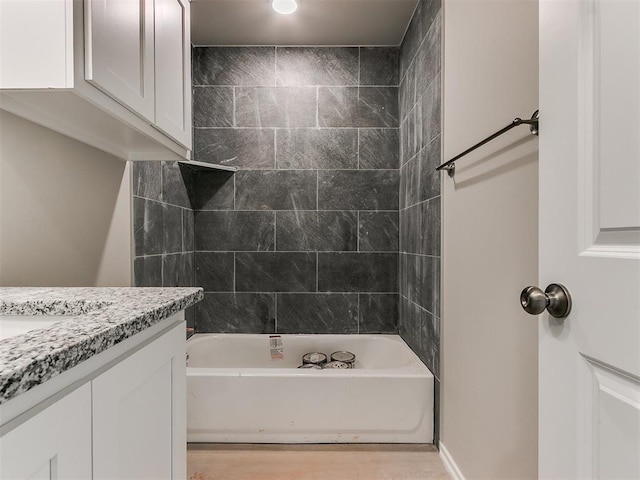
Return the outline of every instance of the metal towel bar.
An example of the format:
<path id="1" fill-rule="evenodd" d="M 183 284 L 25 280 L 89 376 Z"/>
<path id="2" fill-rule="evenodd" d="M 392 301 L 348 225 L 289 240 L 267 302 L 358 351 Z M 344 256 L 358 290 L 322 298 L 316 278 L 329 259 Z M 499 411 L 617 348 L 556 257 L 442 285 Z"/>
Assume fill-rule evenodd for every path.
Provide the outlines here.
<path id="1" fill-rule="evenodd" d="M 438 171 L 443 170 L 447 170 L 449 176 L 453 177 L 455 173 L 455 161 L 480 147 L 505 133 L 515 127 L 521 125 L 530 125 L 530 130 L 533 135 L 538 135 L 539 110 L 536 110 L 528 121 L 520 118 L 516 118 L 508 125 L 456 156 L 448 161 L 440 165 L 435 169 Z"/>

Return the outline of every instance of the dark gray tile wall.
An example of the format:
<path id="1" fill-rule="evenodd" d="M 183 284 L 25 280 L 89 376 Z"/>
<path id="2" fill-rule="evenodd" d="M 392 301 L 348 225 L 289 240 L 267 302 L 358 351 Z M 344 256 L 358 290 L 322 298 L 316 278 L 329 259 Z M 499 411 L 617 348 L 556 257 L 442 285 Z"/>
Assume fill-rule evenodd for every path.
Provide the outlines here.
<path id="1" fill-rule="evenodd" d="M 236 174 L 198 172 L 194 178 L 192 199 L 195 212 L 195 280 L 206 289 L 206 299 L 198 305 L 196 328 L 199 332 L 366 333 L 398 333 L 398 293 L 400 117 L 398 98 L 400 48 L 266 47 L 195 47 L 193 55 L 194 103 L 194 154 L 196 160 L 240 167 Z"/>
<path id="2" fill-rule="evenodd" d="M 141 287 L 163 286 L 167 287 L 195 285 L 194 211 L 191 206 L 191 199 L 193 188 L 193 178 L 190 171 L 182 169 L 177 162 L 143 161 L 132 163 L 133 191 L 134 267 L 134 285 Z M 186 313 L 188 326 L 195 326 L 195 309 L 191 308 Z"/>
<path id="3" fill-rule="evenodd" d="M 440 271 L 441 253 L 440 236 L 441 226 L 440 173 L 435 171 L 435 167 L 441 163 L 441 86 L 440 82 L 441 72 L 442 19 L 441 0 L 420 0 L 401 48 L 400 63 L 399 113 L 400 123 L 400 162 L 399 229 L 400 233 L 399 298 L 399 331 L 402 336 L 436 376 L 435 421 L 434 441 L 438 442 L 439 428 L 440 344 L 441 321 L 440 316 Z"/>

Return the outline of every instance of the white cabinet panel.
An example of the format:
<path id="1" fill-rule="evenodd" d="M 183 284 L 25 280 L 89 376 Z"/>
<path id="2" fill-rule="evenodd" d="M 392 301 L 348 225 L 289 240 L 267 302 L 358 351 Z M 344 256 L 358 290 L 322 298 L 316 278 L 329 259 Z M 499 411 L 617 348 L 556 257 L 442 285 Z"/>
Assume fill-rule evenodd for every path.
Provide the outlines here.
<path id="1" fill-rule="evenodd" d="M 153 0 L 85 0 L 85 74 L 88 81 L 150 121 L 154 121 L 154 33 Z"/>
<path id="2" fill-rule="evenodd" d="M 191 111 L 190 90 L 191 78 L 189 12 L 189 2 L 185 0 L 155 0 L 155 48 L 156 126 L 190 149 L 191 142 Z"/>
<path id="3" fill-rule="evenodd" d="M 0 478 L 5 480 L 76 479 L 90 479 L 92 474 L 91 455 L 91 388 L 89 382 L 39 413 L 0 438 Z"/>
<path id="4" fill-rule="evenodd" d="M 73 19 L 72 0 L 55 1 L 45 0 L 1 0 L 0 7 L 0 88 L 65 88 L 73 86 L 72 39 Z M 43 32 L 47 33 L 43 39 Z"/>
<path id="5" fill-rule="evenodd" d="M 175 328 L 170 332 L 132 355 L 98 377 L 93 382 L 93 478 L 97 480 L 104 479 L 151 479 L 155 480 L 185 477 L 185 471 L 174 473 L 174 465 L 184 465 L 186 444 L 175 444 L 173 437 L 184 438 L 186 426 L 184 416 L 184 403 L 180 397 L 185 395 L 184 389 L 177 389 L 186 373 L 184 358 L 184 328 Z"/>

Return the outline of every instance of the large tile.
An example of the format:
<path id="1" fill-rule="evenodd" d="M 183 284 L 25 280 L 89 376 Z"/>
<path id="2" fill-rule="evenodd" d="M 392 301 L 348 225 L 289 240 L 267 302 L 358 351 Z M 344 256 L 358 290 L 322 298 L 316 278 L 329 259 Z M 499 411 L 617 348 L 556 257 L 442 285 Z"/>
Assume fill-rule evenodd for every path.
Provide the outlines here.
<path id="1" fill-rule="evenodd" d="M 420 204 L 421 214 L 420 213 L 421 221 L 421 243 L 419 253 L 432 256 L 441 256 L 441 204 L 440 197 L 436 197 Z"/>
<path id="2" fill-rule="evenodd" d="M 179 253 L 183 251 L 183 246 L 182 244 L 183 238 L 182 234 L 183 230 L 182 213 L 183 209 L 172 205 L 162 204 L 163 212 L 163 253 Z"/>
<path id="3" fill-rule="evenodd" d="M 397 86 L 399 82 L 399 47 L 364 47 L 360 49 L 360 85 L 393 86 Z"/>
<path id="4" fill-rule="evenodd" d="M 358 85 L 358 48 L 330 47 L 277 47 L 277 85 Z"/>
<path id="5" fill-rule="evenodd" d="M 399 124 L 398 119 L 398 87 L 320 87 L 318 93 L 318 121 L 320 127 L 384 127 L 397 128 Z"/>
<path id="6" fill-rule="evenodd" d="M 194 237 L 194 233 L 195 228 L 194 223 L 194 214 L 193 210 L 183 210 L 183 230 L 182 234 L 183 240 L 183 252 L 192 252 L 195 250 Z"/>
<path id="7" fill-rule="evenodd" d="M 364 292 L 393 293 L 397 292 L 397 281 L 398 255 L 394 253 L 327 253 L 319 252 L 318 257 L 318 290 L 322 292 Z"/>
<path id="8" fill-rule="evenodd" d="M 434 197 L 440 195 L 442 178 L 445 174 L 435 170 L 443 161 L 441 151 L 440 135 L 439 135 L 421 151 L 419 159 L 420 163 L 420 189 L 419 200 L 423 201 Z"/>
<path id="9" fill-rule="evenodd" d="M 194 129 L 194 156 L 196 161 L 233 166 L 242 168 L 267 169 L 273 168 L 275 164 L 275 155 L 274 142 L 275 132 L 272 128 L 250 129 L 217 128 L 213 129 Z"/>
<path id="10" fill-rule="evenodd" d="M 278 313 L 277 328 L 277 333 L 296 333 L 341 334 L 358 332 L 358 294 L 332 294 L 310 293 L 308 294 L 277 294 L 277 309 Z"/>
<path id="11" fill-rule="evenodd" d="M 293 212 L 276 212 L 276 235 L 278 251 L 351 251 L 357 249 L 357 213 L 350 212 L 327 211 L 323 212 L 305 211 L 297 211 Z"/>
<path id="12" fill-rule="evenodd" d="M 193 194 L 193 208 L 196 210 L 234 210 L 234 197 L 235 193 L 234 184 L 234 173 L 223 171 L 199 171 L 196 176 L 194 183 Z"/>
<path id="13" fill-rule="evenodd" d="M 357 122 L 359 127 L 384 127 L 397 128 L 399 125 L 398 102 L 398 87 L 361 87 L 359 90 L 358 109 Z"/>
<path id="14" fill-rule="evenodd" d="M 421 0 L 422 4 L 421 15 L 421 20 L 423 32 L 428 32 L 439 13 L 440 13 L 442 5 L 442 0 Z"/>
<path id="15" fill-rule="evenodd" d="M 359 212 L 359 251 L 390 252 L 397 252 L 399 239 L 399 216 L 397 211 L 391 212 Z"/>
<path id="16" fill-rule="evenodd" d="M 308 292 L 316 290 L 316 257 L 314 253 L 274 252 L 236 252 L 235 277 L 236 291 L 253 292 Z"/>
<path id="17" fill-rule="evenodd" d="M 416 57 L 416 72 L 420 72 L 416 79 L 416 94 L 419 98 L 425 92 L 434 79 L 440 75 L 442 50 L 441 47 L 441 16 L 437 15 L 427 34 L 424 42 L 421 46 Z"/>
<path id="18" fill-rule="evenodd" d="M 194 87 L 193 92 L 193 127 L 197 128 L 204 127 L 230 127 L 234 126 L 234 87 Z"/>
<path id="19" fill-rule="evenodd" d="M 236 193 L 236 210 L 315 210 L 317 205 L 316 187 L 317 181 L 315 171 L 292 170 L 262 171 L 258 170 L 252 171 L 237 171 L 235 175 Z"/>
<path id="20" fill-rule="evenodd" d="M 440 134 L 441 130 L 441 99 L 440 80 L 437 76 L 422 97 L 422 141 L 423 145 L 428 145 L 434 138 Z"/>
<path id="21" fill-rule="evenodd" d="M 435 257 L 416 255 L 409 255 L 407 263 L 407 280 L 408 286 L 407 295 L 410 300 L 434 315 L 440 316 L 440 259 Z"/>
<path id="22" fill-rule="evenodd" d="M 354 129 L 277 129 L 276 134 L 276 161 L 278 169 L 352 169 L 358 167 L 358 131 Z"/>
<path id="23" fill-rule="evenodd" d="M 195 242 L 196 250 L 203 251 L 269 251 L 274 249 L 275 217 L 274 212 L 246 212 L 224 211 L 197 211 L 195 215 Z"/>
<path id="24" fill-rule="evenodd" d="M 236 125 L 240 127 L 285 127 L 289 128 L 302 127 L 316 127 L 317 93 L 315 87 L 242 87 L 236 89 L 235 111 Z"/>
<path id="25" fill-rule="evenodd" d="M 403 197 L 400 203 L 404 207 L 409 207 L 414 205 L 420 201 L 420 164 L 418 156 L 414 156 L 401 168 L 400 172 L 403 182 L 404 190 L 401 190 L 400 195 Z"/>
<path id="26" fill-rule="evenodd" d="M 182 167 L 176 162 L 170 161 L 162 162 L 163 202 L 173 205 L 180 206 L 186 208 L 191 208 L 190 192 L 192 188 L 192 176 L 188 168 Z"/>
<path id="27" fill-rule="evenodd" d="M 420 205 L 413 205 L 400 212 L 400 235 L 402 239 L 400 247 L 403 252 L 416 254 L 421 252 L 422 220 L 422 209 Z"/>
<path id="28" fill-rule="evenodd" d="M 428 368 L 434 375 L 439 377 L 440 373 L 440 319 L 423 310 L 422 321 L 420 331 L 421 338 L 420 343 L 420 357 Z"/>
<path id="29" fill-rule="evenodd" d="M 275 333 L 275 294 L 253 293 L 205 293 L 205 299 L 197 304 L 196 332 L 201 333 Z"/>
<path id="30" fill-rule="evenodd" d="M 194 47 L 193 52 L 193 85 L 275 85 L 275 47 Z"/>
<path id="31" fill-rule="evenodd" d="M 399 110 L 399 117 L 401 121 L 405 119 L 416 103 L 416 85 L 417 81 L 416 76 L 416 67 L 415 63 L 412 63 L 407 72 L 400 83 L 398 96 Z"/>
<path id="32" fill-rule="evenodd" d="M 358 117 L 358 87 L 321 87 L 318 91 L 318 118 L 319 126 L 324 127 L 355 127 L 359 126 Z"/>
<path id="33" fill-rule="evenodd" d="M 163 204 L 155 201 L 134 197 L 133 202 L 133 215 L 135 256 L 154 255 L 163 253 L 164 243 L 164 225 Z"/>
<path id="34" fill-rule="evenodd" d="M 163 283 L 163 287 L 188 287 L 194 285 L 194 253 L 181 253 L 179 254 L 172 254 L 163 256 L 163 268 L 162 273 Z"/>
<path id="35" fill-rule="evenodd" d="M 417 355 L 420 351 L 420 342 L 421 338 L 420 334 L 421 318 L 420 308 L 408 299 L 400 295 L 399 300 L 399 322 L 400 334 L 405 341 Z"/>
<path id="36" fill-rule="evenodd" d="M 359 130 L 359 140 L 358 144 L 359 158 L 359 169 L 395 169 L 399 168 L 399 129 L 395 128 L 387 128 L 383 129 L 371 128 L 368 128 Z"/>
<path id="37" fill-rule="evenodd" d="M 397 170 L 370 170 L 346 171 L 318 171 L 318 206 L 320 210 L 396 210 L 398 206 L 398 196 L 399 176 Z"/>
<path id="38" fill-rule="evenodd" d="M 359 333 L 398 334 L 398 294 L 359 294 Z"/>
<path id="39" fill-rule="evenodd" d="M 422 0 L 419 1 L 404 38 L 401 45 L 400 56 L 400 72 L 401 78 L 405 73 L 410 64 L 413 60 L 418 50 L 418 48 L 423 38 L 422 9 Z"/>
<path id="40" fill-rule="evenodd" d="M 134 287 L 158 287 L 162 286 L 162 261 L 163 257 L 159 254 L 154 256 L 142 257 L 136 257 L 134 260 Z"/>
<path id="41" fill-rule="evenodd" d="M 225 292 L 234 291 L 234 252 L 196 252 L 195 285 L 201 287 L 208 292 Z"/>
<path id="42" fill-rule="evenodd" d="M 162 183 L 161 162 L 155 161 L 137 161 L 133 163 L 133 195 L 158 201 L 162 201 Z"/>

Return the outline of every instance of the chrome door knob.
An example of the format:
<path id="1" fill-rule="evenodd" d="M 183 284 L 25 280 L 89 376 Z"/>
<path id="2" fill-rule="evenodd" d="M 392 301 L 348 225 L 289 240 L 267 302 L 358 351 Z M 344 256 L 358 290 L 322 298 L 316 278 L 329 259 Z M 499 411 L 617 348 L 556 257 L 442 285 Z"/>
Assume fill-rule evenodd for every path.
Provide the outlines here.
<path id="1" fill-rule="evenodd" d="M 526 287 L 520 294 L 520 300 L 522 308 L 528 313 L 532 315 L 538 315 L 546 309 L 553 317 L 560 318 L 564 318 L 568 316 L 571 310 L 572 304 L 570 293 L 563 285 L 552 283 L 543 291 L 537 287 L 533 286 Z"/>

